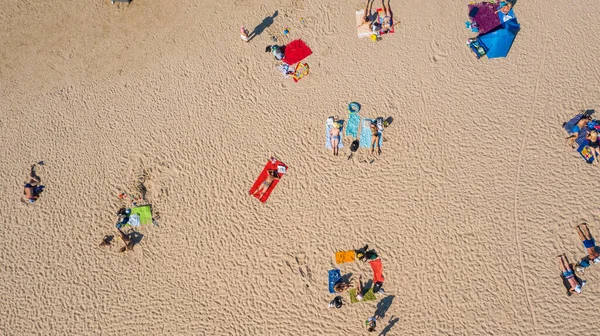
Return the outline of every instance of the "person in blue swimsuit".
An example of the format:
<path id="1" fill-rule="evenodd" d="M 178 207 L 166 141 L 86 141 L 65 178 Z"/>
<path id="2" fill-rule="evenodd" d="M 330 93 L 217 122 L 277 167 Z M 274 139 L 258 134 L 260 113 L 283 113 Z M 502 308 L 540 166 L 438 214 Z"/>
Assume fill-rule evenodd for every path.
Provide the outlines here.
<path id="1" fill-rule="evenodd" d="M 565 280 L 569 283 L 570 287 L 567 293 L 568 295 L 577 294 L 581 294 L 582 288 L 586 284 L 585 280 L 580 282 L 576 277 L 571 267 L 565 254 L 557 256 L 559 257 L 559 267 Z"/>
<path id="2" fill-rule="evenodd" d="M 577 266 L 584 268 L 588 267 L 592 264 L 600 263 L 600 253 L 597 251 L 594 238 L 591 235 L 587 223 L 582 223 L 576 227 L 579 236 L 588 254 L 583 260 L 579 262 Z"/>

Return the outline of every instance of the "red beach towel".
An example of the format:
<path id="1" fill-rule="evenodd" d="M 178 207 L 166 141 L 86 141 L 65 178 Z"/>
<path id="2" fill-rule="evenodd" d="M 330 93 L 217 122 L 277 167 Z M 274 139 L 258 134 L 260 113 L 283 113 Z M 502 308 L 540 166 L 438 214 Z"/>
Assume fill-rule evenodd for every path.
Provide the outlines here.
<path id="1" fill-rule="evenodd" d="M 384 278 L 382 274 L 383 269 L 381 259 L 375 259 L 377 260 L 369 261 L 369 263 L 373 272 L 373 282 L 375 283 L 379 282 L 383 283 L 384 282 Z"/>
<path id="2" fill-rule="evenodd" d="M 292 65 L 296 63 L 301 61 L 313 53 L 311 50 L 302 40 L 298 39 L 293 41 L 286 45 L 284 53 L 285 55 L 283 61 L 289 65 Z"/>
<path id="3" fill-rule="evenodd" d="M 257 190 L 260 185 L 264 182 L 268 175 L 268 170 L 274 170 L 278 171 L 279 179 L 275 179 L 271 184 L 268 189 L 260 199 L 259 198 L 259 193 L 252 195 L 263 203 L 267 201 L 272 191 L 286 172 L 288 168 L 284 163 L 272 157 L 267 163 L 257 179 L 254 183 L 249 191 L 251 195 Z"/>

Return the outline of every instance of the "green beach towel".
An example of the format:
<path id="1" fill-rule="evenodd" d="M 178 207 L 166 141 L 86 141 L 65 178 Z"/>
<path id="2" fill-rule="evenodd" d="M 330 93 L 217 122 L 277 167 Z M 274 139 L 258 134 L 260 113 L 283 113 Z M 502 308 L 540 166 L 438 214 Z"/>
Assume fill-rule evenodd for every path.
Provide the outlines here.
<path id="1" fill-rule="evenodd" d="M 357 300 L 356 295 L 356 288 L 350 288 L 349 291 L 350 297 L 350 301 L 351 303 L 355 303 L 365 301 L 373 301 L 378 300 L 373 292 L 373 288 L 370 288 L 363 296 L 363 300 L 361 301 Z"/>
<path id="2" fill-rule="evenodd" d="M 152 224 L 152 214 L 151 205 L 145 205 L 143 206 L 135 207 L 131 209 L 131 215 L 136 214 L 138 214 L 140 218 L 140 223 L 143 224 Z"/>

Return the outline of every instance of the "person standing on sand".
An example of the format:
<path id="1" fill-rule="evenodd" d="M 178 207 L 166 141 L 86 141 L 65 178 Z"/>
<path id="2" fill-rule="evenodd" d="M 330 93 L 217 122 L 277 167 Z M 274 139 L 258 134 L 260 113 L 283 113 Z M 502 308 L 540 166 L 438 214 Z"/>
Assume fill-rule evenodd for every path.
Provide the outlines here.
<path id="1" fill-rule="evenodd" d="M 125 234 L 121 229 L 117 228 L 118 231 L 121 238 L 125 244 L 125 246 L 121 248 L 119 252 L 124 252 L 127 250 L 133 250 L 134 243 L 133 240 L 129 234 Z"/>
<path id="2" fill-rule="evenodd" d="M 374 315 L 373 317 L 368 318 L 366 322 L 365 323 L 368 332 L 374 332 L 376 329 L 376 322 L 379 318 L 379 316 L 378 315 Z"/>

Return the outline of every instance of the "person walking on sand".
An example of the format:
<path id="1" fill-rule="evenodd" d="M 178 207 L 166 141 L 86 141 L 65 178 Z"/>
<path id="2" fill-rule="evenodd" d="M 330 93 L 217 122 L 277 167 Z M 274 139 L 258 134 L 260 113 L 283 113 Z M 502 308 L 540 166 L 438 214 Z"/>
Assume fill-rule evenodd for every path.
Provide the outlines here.
<path id="1" fill-rule="evenodd" d="M 562 275 L 568 282 L 570 286 L 569 290 L 568 290 L 567 294 L 570 295 L 575 294 L 573 293 L 580 294 L 582 291 L 582 287 L 586 284 L 585 280 L 580 282 L 576 277 L 569 263 L 565 254 L 563 254 L 558 256 L 559 260 L 559 267 L 562 273 Z"/>
<path id="2" fill-rule="evenodd" d="M 339 144 L 341 140 L 341 124 L 336 120 L 334 120 L 333 126 L 330 131 L 331 139 L 331 143 L 333 151 L 334 156 L 337 156 L 339 153 Z"/>
<path id="3" fill-rule="evenodd" d="M 377 315 L 372 316 L 374 317 L 369 317 L 365 323 L 366 327 L 368 332 L 374 332 L 376 329 L 376 323 L 379 318 L 379 316 Z"/>
<path id="4" fill-rule="evenodd" d="M 584 247 L 587 251 L 588 255 L 581 260 L 577 265 L 577 269 L 582 272 L 584 268 L 588 267 L 592 264 L 600 263 L 600 253 L 597 252 L 594 238 L 591 235 L 587 223 L 582 223 L 576 227 L 578 235 L 582 241 Z"/>
<path id="5" fill-rule="evenodd" d="M 253 196 L 257 194 L 255 193 L 259 193 L 259 197 L 257 198 L 261 199 L 271 186 L 272 182 L 279 179 L 279 175 L 277 171 L 275 170 L 268 170 L 268 174 L 266 178 L 255 191 L 251 194 Z"/>
<path id="6" fill-rule="evenodd" d="M 125 244 L 125 246 L 121 248 L 119 252 L 124 252 L 127 250 L 133 250 L 134 244 L 133 240 L 129 234 L 125 234 L 121 229 L 117 228 L 118 231 L 121 238 Z"/>

